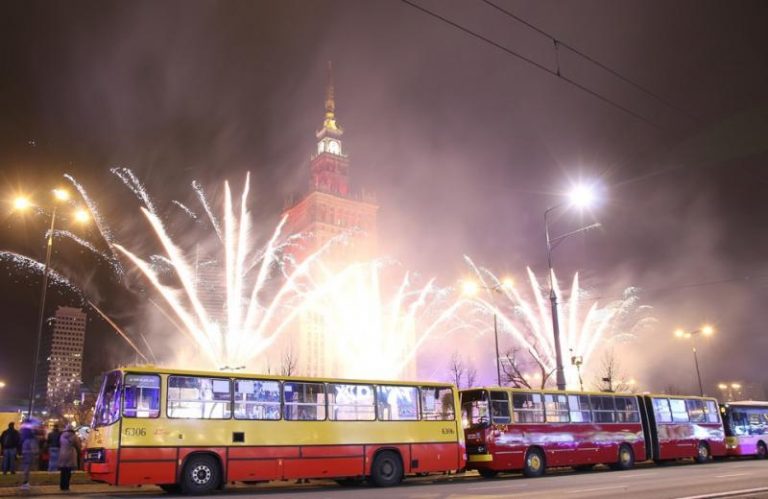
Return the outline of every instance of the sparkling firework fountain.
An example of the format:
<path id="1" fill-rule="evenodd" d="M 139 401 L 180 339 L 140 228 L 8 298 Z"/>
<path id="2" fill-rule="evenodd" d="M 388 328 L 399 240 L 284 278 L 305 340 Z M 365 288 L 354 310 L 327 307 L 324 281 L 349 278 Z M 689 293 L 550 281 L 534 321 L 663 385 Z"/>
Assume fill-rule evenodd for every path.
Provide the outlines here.
<path id="1" fill-rule="evenodd" d="M 55 231 L 54 237 L 68 239 L 108 262 L 119 282 L 133 291 L 142 291 L 126 270 L 135 267 L 150 285 L 150 303 L 181 333 L 188 337 L 214 368 L 254 367 L 255 362 L 285 337 L 294 334 L 299 319 L 306 313 L 321 318 L 328 350 L 334 361 L 335 375 L 350 377 L 396 378 L 416 375 L 411 368 L 415 356 L 428 337 L 438 330 L 444 333 L 464 326 L 455 314 L 459 305 L 448 290 L 439 288 L 430 279 L 425 286 L 415 285 L 413 275 L 406 272 L 399 278 L 383 278 L 384 261 L 354 262 L 339 270 L 331 270 L 324 262 L 324 255 L 332 245 L 344 244 L 345 235 L 337 236 L 297 263 L 290 252 L 308 236 L 283 234 L 285 219 L 281 219 L 265 246 L 257 246 L 253 219 L 248 209 L 249 177 L 244 183 L 239 201 L 235 200 L 229 183 L 225 182 L 221 217 L 217 215 L 201 185 L 193 181 L 192 188 L 202 208 L 200 216 L 186 204 L 173 200 L 170 205 L 198 227 L 207 225 L 206 234 L 214 234 L 215 248 L 206 255 L 215 272 L 221 274 L 223 302 L 219 310 L 212 310 L 204 295 L 210 291 L 201 286 L 198 244 L 184 244 L 171 236 L 168 227 L 179 229 L 178 219 L 164 220 L 144 185 L 131 170 L 116 167 L 113 172 L 141 203 L 140 212 L 162 248 L 162 254 L 141 255 L 134 243 L 122 243 L 84 186 L 71 176 L 65 176 L 77 190 L 90 211 L 103 242 L 88 240 L 67 231 Z M 92 302 L 88 302 L 142 357 L 147 358 L 125 332 Z M 39 262 L 17 255 L 5 254 L 0 256 L 34 272 Z M 155 335 L 149 331 L 149 338 L 139 335 L 148 350 Z M 389 287 L 384 282 L 400 283 Z M 69 287 L 68 280 L 58 276 Z"/>
<path id="2" fill-rule="evenodd" d="M 567 361 L 571 355 L 582 358 L 581 371 L 594 371 L 592 364 L 599 350 L 612 342 L 632 339 L 644 328 L 655 323 L 655 319 L 648 315 L 649 307 L 639 305 L 638 288 L 628 287 L 619 298 L 602 306 L 595 300 L 589 300 L 580 286 L 578 272 L 571 283 L 570 293 L 561 304 L 560 314 L 561 326 L 561 344 L 563 348 L 565 369 L 569 387 L 577 389 L 579 374 L 576 367 Z M 517 286 L 505 286 L 490 270 L 476 265 L 468 256 L 464 258 L 488 293 L 479 293 L 471 301 L 481 311 L 497 315 L 499 332 L 508 334 L 520 350 L 527 352 L 546 375 L 553 374 L 556 365 L 551 313 L 545 286 L 541 284 L 531 269 L 527 267 L 527 279 L 530 286 L 530 299 Z M 553 282 L 558 296 L 563 296 L 557 279 L 553 274 Z"/>

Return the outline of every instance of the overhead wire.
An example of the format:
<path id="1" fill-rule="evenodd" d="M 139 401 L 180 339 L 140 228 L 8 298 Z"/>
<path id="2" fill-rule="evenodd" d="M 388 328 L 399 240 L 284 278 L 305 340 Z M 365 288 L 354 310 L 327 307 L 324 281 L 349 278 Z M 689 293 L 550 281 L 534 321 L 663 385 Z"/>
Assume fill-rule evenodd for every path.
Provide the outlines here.
<path id="1" fill-rule="evenodd" d="M 624 82 L 690 119 L 698 123 L 701 120 L 687 110 L 673 103 L 656 93 L 582 51 L 533 24 L 520 16 L 512 12 L 489 0 L 481 0 L 482 2 L 515 20 L 536 32 L 552 40 L 556 51 L 558 47 L 562 47 L 578 55 Z"/>
<path id="2" fill-rule="evenodd" d="M 455 28 L 467 34 L 499 49 L 508 54 L 519 59 L 528 64 L 557 78 L 562 80 L 605 103 L 635 118 L 660 131 L 665 131 L 664 127 L 659 125 L 648 118 L 632 110 L 627 107 L 612 100 L 607 97 L 564 75 L 559 71 L 554 71 L 546 66 L 480 34 L 439 14 L 428 9 L 409 0 L 400 0 L 405 4 Z"/>

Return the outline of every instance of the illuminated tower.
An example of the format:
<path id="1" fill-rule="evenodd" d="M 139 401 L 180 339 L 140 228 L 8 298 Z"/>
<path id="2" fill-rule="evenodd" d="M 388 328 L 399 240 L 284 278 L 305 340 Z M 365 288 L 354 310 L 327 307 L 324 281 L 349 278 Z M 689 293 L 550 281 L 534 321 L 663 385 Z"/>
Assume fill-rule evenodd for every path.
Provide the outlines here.
<path id="1" fill-rule="evenodd" d="M 83 309 L 61 306 L 56 309 L 52 335 L 46 358 L 46 395 L 47 403 L 51 408 L 78 398 L 82 377 L 82 359 L 87 316 Z"/>
<path id="2" fill-rule="evenodd" d="M 325 100 L 325 117 L 321 128 L 316 132 L 317 144 L 316 152 L 311 155 L 309 164 L 310 176 L 309 191 L 299 202 L 286 209 L 286 233 L 302 233 L 308 238 L 297 256 L 300 260 L 304 255 L 315 252 L 331 239 L 339 236 L 338 242 L 334 241 L 324 254 L 324 263 L 336 268 L 356 261 L 369 260 L 375 256 L 377 241 L 377 205 L 374 196 L 364 192 L 355 195 L 350 187 L 349 159 L 342 144 L 343 129 L 336 123 L 334 89 L 331 63 L 329 61 Z M 331 346 L 321 318 L 308 313 L 299 318 L 299 372 L 304 375 L 331 376 L 335 373 L 333 358 L 329 355 Z"/>

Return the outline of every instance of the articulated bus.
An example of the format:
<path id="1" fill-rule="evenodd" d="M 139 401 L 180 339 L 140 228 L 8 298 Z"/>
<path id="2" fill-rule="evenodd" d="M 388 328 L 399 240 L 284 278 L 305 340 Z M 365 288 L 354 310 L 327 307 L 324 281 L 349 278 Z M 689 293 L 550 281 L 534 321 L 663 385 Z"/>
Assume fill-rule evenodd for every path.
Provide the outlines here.
<path id="1" fill-rule="evenodd" d="M 742 456 L 751 455 L 763 460 L 768 454 L 768 402 L 749 401 L 732 402 L 721 405 L 721 410 L 723 417 L 725 429 L 727 454 L 731 456 Z"/>
<path id="2" fill-rule="evenodd" d="M 160 369 L 149 367 L 130 367 L 106 374 L 95 409 L 93 428 L 86 445 L 86 468 L 93 480 L 116 485 L 155 484 L 168 491 L 204 494 L 233 481 L 252 482 L 287 479 L 331 478 L 343 483 L 366 479 L 378 486 L 396 485 L 407 474 L 455 471 L 465 468 L 464 436 L 455 412 L 459 402 L 457 389 L 449 384 L 364 381 L 252 375 L 237 373 Z"/>
<path id="3" fill-rule="evenodd" d="M 659 461 L 691 457 L 702 463 L 714 456 L 725 455 L 724 433 L 716 400 L 706 398 L 672 396 L 525 390 L 508 388 L 485 388 L 461 391 L 462 416 L 468 453 L 467 468 L 477 470 L 483 477 L 492 477 L 500 472 L 522 470 L 524 475 L 531 477 L 541 476 L 547 467 L 571 467 L 585 470 L 597 464 L 606 464 L 615 469 L 630 469 L 635 461 L 650 460 Z"/>

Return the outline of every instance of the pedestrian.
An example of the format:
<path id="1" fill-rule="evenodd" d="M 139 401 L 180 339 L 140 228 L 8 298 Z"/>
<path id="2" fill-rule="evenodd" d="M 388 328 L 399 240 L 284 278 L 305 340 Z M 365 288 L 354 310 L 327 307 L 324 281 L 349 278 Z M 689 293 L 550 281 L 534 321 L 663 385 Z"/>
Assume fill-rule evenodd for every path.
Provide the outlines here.
<path id="1" fill-rule="evenodd" d="M 48 463 L 48 472 L 54 472 L 58 470 L 58 458 L 59 454 L 61 433 L 59 430 L 58 425 L 54 425 L 47 437 L 47 447 L 49 456 Z"/>
<path id="2" fill-rule="evenodd" d="M 21 489 L 29 489 L 29 479 L 32 468 L 39 460 L 40 443 L 37 428 L 38 424 L 33 420 L 27 420 L 22 425 L 20 434 L 22 455 L 23 481 Z"/>
<path id="3" fill-rule="evenodd" d="M 16 459 L 20 449 L 20 434 L 15 428 L 14 422 L 8 423 L 8 428 L 0 434 L 0 447 L 2 447 L 2 472 L 4 476 L 8 472 L 15 475 Z"/>
<path id="4" fill-rule="evenodd" d="M 79 438 L 70 424 L 61 435 L 60 440 L 60 444 L 58 460 L 58 467 L 60 471 L 60 490 L 65 491 L 69 490 L 70 480 L 73 469 L 76 469 L 78 465 L 78 458 L 81 448 L 81 443 Z"/>

